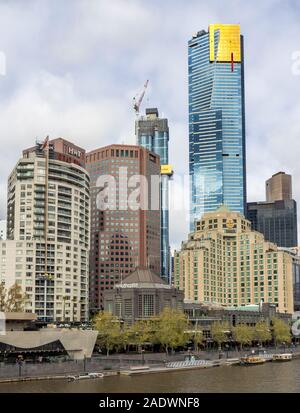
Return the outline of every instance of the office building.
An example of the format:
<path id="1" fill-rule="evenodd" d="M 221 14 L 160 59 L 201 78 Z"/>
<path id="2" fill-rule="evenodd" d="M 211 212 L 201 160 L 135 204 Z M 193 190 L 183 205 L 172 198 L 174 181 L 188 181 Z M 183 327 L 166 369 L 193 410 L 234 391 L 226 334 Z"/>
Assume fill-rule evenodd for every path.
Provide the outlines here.
<path id="1" fill-rule="evenodd" d="M 273 175 L 271 179 L 267 180 L 266 185 L 266 191 L 267 201 L 259 202 L 251 202 L 247 203 L 247 217 L 251 222 L 253 230 L 259 231 L 264 235 L 265 239 L 274 243 L 281 247 L 289 248 L 298 246 L 297 233 L 297 206 L 296 201 L 292 199 L 292 193 L 291 176 L 287 175 L 283 172 L 279 172 L 278 174 Z"/>
<path id="2" fill-rule="evenodd" d="M 160 163 L 159 156 L 140 146 L 130 145 L 111 145 L 87 153 L 87 166 L 91 179 L 91 241 L 90 264 L 90 311 L 95 312 L 103 308 L 103 292 L 107 289 L 111 289 L 136 267 L 148 268 L 160 275 L 160 191 L 159 187 L 160 175 Z M 137 190 L 137 187 L 140 194 L 133 197 L 146 204 L 134 205 L 129 201 Z M 107 199 L 107 205 L 104 204 Z"/>
<path id="3" fill-rule="evenodd" d="M 300 311 L 300 262 L 299 249 L 296 254 L 293 257 L 293 281 L 294 301 L 294 310 L 296 311 Z"/>
<path id="4" fill-rule="evenodd" d="M 284 172 L 279 172 L 275 174 L 270 178 L 266 182 L 266 202 L 272 202 L 278 200 L 288 200 L 292 199 L 292 179 L 291 175 L 287 174 Z"/>
<path id="5" fill-rule="evenodd" d="M 201 220 L 196 221 L 195 230 L 189 236 L 188 241 L 182 243 L 181 251 L 175 251 L 175 287 L 185 290 L 185 299 L 202 303 L 214 303 L 225 306 L 245 306 L 251 304 L 260 304 L 261 302 L 275 304 L 279 312 L 293 313 L 293 286 L 292 259 L 290 254 L 278 249 L 276 245 L 265 240 L 263 235 L 258 232 L 251 230 L 251 224 L 242 214 L 235 212 L 230 212 L 226 207 L 222 206 L 216 212 L 204 214 Z"/>
<path id="6" fill-rule="evenodd" d="M 294 310 L 296 311 L 300 311 L 300 254 L 299 247 L 294 247 L 296 248 L 279 248 L 279 249 L 284 251 L 291 255 L 292 259 L 293 273 L 293 283 L 294 305 Z"/>
<path id="7" fill-rule="evenodd" d="M 6 239 L 7 225 L 6 220 L 0 220 L 0 240 L 4 240 Z"/>
<path id="8" fill-rule="evenodd" d="M 136 122 L 136 134 L 137 144 L 142 146 L 149 150 L 154 152 L 160 156 L 161 170 L 161 244 L 161 269 L 160 273 L 162 278 L 169 283 L 171 282 L 170 259 L 169 230 L 169 180 L 173 173 L 172 168 L 169 164 L 168 150 L 169 134 L 168 120 L 164 118 L 160 118 L 157 108 L 148 108 L 146 111 L 146 116 L 140 116 Z"/>
<path id="9" fill-rule="evenodd" d="M 25 311 L 36 313 L 38 319 L 48 322 L 57 321 L 79 321 L 86 320 L 88 316 L 88 265 L 90 213 L 89 177 L 85 167 L 85 151 L 64 139 L 60 138 L 40 144 L 23 152 L 23 156 L 17 163 L 8 180 L 7 225 L 7 241 L 0 241 L 0 279 L 7 289 L 17 282 L 27 296 Z"/>
<path id="10" fill-rule="evenodd" d="M 246 204 L 245 132 L 244 75 L 244 65 L 243 38 L 240 34 L 240 26 L 236 24 L 210 24 L 207 33 L 204 29 L 196 33 L 188 43 L 189 102 L 189 170 L 191 178 L 191 186 L 190 201 L 191 205 L 190 220 L 190 230 L 193 231 L 195 219 L 199 219 L 205 212 L 212 212 L 222 205 L 226 205 L 231 210 L 245 214 Z"/>
<path id="11" fill-rule="evenodd" d="M 265 202 L 251 202 L 247 204 L 247 217 L 251 222 L 253 230 L 259 231 L 264 235 L 265 239 L 274 243 L 281 247 L 285 247 L 288 248 L 297 246 L 297 206 L 295 200 L 279 200 L 281 201 Z"/>
<path id="12" fill-rule="evenodd" d="M 265 322 L 268 326 L 272 327 L 272 319 L 275 317 L 280 319 L 287 324 L 290 325 L 292 318 L 292 314 L 284 313 L 280 313 L 277 309 L 275 304 L 264 303 L 257 305 L 249 305 L 237 307 L 225 307 L 210 305 L 204 305 L 199 303 L 189 302 L 184 302 L 184 311 L 192 325 L 202 330 L 204 339 L 208 345 L 212 343 L 212 327 L 215 322 L 227 322 L 231 329 L 240 324 L 244 324 L 253 327 L 259 322 Z"/>
<path id="13" fill-rule="evenodd" d="M 142 269 L 138 268 L 130 274 L 120 283 L 115 285 L 113 289 L 104 291 L 104 309 L 109 312 L 118 317 L 126 323 L 131 324 L 139 320 L 146 320 L 152 317 L 157 316 L 167 307 L 172 308 L 183 309 L 183 292 L 166 283 L 163 279 L 149 269 Z"/>

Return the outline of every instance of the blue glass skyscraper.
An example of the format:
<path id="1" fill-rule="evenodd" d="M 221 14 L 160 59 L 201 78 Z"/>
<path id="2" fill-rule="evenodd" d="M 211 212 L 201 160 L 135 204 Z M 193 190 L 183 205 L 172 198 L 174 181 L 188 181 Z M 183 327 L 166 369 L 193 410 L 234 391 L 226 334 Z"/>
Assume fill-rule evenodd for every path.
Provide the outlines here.
<path id="1" fill-rule="evenodd" d="M 168 207 L 169 199 L 169 180 L 172 173 L 172 169 L 168 162 L 168 151 L 169 133 L 168 120 L 164 118 L 159 118 L 159 116 L 157 108 L 148 108 L 146 111 L 146 117 L 142 116 L 136 120 L 136 134 L 137 144 L 142 146 L 149 150 L 154 152 L 160 156 L 161 168 L 160 196 L 161 212 L 161 276 L 166 282 L 170 283 L 170 256 L 169 233 L 169 211 Z"/>
<path id="2" fill-rule="evenodd" d="M 190 219 L 190 229 L 194 230 L 194 220 L 201 217 L 204 212 L 214 211 L 223 204 L 231 210 L 245 214 L 246 196 L 245 139 L 244 84 L 243 43 L 239 25 L 229 25 L 211 24 L 207 33 L 203 30 L 195 34 L 188 44 L 189 98 L 189 169 L 191 177 L 191 185 L 190 200 L 191 204 Z"/>

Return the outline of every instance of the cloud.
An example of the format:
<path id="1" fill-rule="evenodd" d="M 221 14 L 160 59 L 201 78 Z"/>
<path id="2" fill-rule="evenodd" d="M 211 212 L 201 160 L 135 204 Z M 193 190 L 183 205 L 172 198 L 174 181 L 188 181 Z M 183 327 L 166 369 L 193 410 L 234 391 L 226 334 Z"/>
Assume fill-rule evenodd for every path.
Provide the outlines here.
<path id="1" fill-rule="evenodd" d="M 300 199 L 300 169 L 298 161 L 300 129 L 299 123 L 300 103 L 300 77 L 292 73 L 292 54 L 300 49 L 299 34 L 300 5 L 293 1 L 272 0 L 246 2 L 235 0 L 224 2 L 217 1 L 181 0 L 150 1 L 134 0 L 51 0 L 30 0 L 24 1 L 0 2 L 0 51 L 5 52 L 7 63 L 7 76 L 0 76 L 0 136 L 3 143 L 0 168 L 0 189 L 6 194 L 6 179 L 25 146 L 31 146 L 37 137 L 43 137 L 48 134 L 52 137 L 63 136 L 90 150 L 109 143 L 122 142 L 134 143 L 134 115 L 132 109 L 132 98 L 140 89 L 146 79 L 150 79 L 150 85 L 143 105 L 155 106 L 169 119 L 170 133 L 170 162 L 177 174 L 188 173 L 187 41 L 195 31 L 207 28 L 210 22 L 240 23 L 245 39 L 245 65 L 247 148 L 247 179 L 249 200 L 264 200 L 264 180 L 280 169 L 293 174 L 295 199 Z M 171 242 L 174 247 L 187 237 L 188 226 L 183 212 L 171 211 Z M 1 197 L 0 218 L 5 217 L 5 196 Z"/>

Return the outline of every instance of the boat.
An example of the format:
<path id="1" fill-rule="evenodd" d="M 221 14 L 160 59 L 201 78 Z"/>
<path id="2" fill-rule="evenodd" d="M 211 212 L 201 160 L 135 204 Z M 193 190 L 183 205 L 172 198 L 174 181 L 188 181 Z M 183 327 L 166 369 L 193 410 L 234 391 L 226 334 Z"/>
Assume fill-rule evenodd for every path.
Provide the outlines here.
<path id="1" fill-rule="evenodd" d="M 293 357 L 292 353 L 284 353 L 280 354 L 274 354 L 272 360 L 272 361 L 281 362 L 291 361 Z"/>
<path id="2" fill-rule="evenodd" d="M 241 357 L 240 360 L 240 365 L 242 365 L 246 366 L 262 364 L 266 362 L 266 359 L 262 358 L 264 357 L 256 356 L 248 356 L 244 357 Z"/>
<path id="3" fill-rule="evenodd" d="M 96 373 L 88 373 L 76 375 L 73 375 L 67 376 L 68 381 L 86 380 L 87 379 L 97 379 L 105 377 L 103 373 L 98 373 L 94 372 Z"/>

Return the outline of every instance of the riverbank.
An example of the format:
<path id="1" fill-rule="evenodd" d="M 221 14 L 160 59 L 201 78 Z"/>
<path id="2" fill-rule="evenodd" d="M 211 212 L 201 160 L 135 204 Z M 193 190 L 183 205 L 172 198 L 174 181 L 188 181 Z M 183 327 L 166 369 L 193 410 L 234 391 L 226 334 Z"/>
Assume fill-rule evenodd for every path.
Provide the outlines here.
<path id="1" fill-rule="evenodd" d="M 139 369 L 124 370 L 119 372 L 121 375 L 125 375 L 129 376 L 150 374 L 161 373 L 176 372 L 190 370 L 194 370 L 205 369 L 214 367 L 227 366 L 237 364 L 241 361 L 238 359 L 225 359 L 223 360 L 208 361 L 200 360 L 201 363 L 176 362 L 170 363 L 170 365 L 163 366 L 150 368 L 150 367 L 146 368 L 143 366 Z"/>
<path id="2" fill-rule="evenodd" d="M 9 383 L 25 382 L 38 381 L 42 381 L 61 380 L 65 380 L 67 379 L 69 375 L 57 375 L 53 376 L 48 376 L 18 377 L 14 378 L 0 379 L 0 384 Z M 104 375 L 104 377 L 116 376 L 120 373 L 116 371 L 111 371 L 113 372 L 102 372 Z"/>
<path id="3" fill-rule="evenodd" d="M 103 373 L 105 377 L 120 375 L 127 376 L 131 376 L 144 375 L 158 373 L 166 373 L 179 371 L 207 369 L 209 368 L 235 365 L 239 364 L 240 357 L 245 356 L 245 352 L 234 352 L 237 357 L 219 358 L 218 351 L 213 354 L 204 352 L 197 354 L 197 359 L 193 363 L 185 362 L 187 355 L 191 356 L 191 352 L 172 355 L 166 360 L 161 353 L 151 354 L 142 358 L 139 354 L 133 359 L 131 354 L 124 358 L 119 357 L 110 359 L 109 358 L 97 357 L 83 363 L 77 362 L 68 362 L 49 365 L 45 364 L 35 365 L 28 365 L 21 367 L 16 365 L 0 367 L 0 383 L 12 383 L 30 381 L 66 380 L 69 375 L 76 375 L 84 373 L 96 372 Z M 278 353 L 275 351 L 271 351 L 265 356 L 268 362 L 272 360 L 272 354 Z M 300 349 L 293 353 L 293 359 L 300 359 Z M 117 361 L 113 366 L 112 360 Z M 109 368 L 106 364 L 110 361 Z M 5 375 L 5 371 L 10 374 Z"/>
<path id="4" fill-rule="evenodd" d="M 45 380 L 4 383 L 0 383 L 0 393 L 93 393 L 97 394 L 122 393 L 128 394 L 133 393 L 149 394 L 160 393 L 254 393 L 279 393 L 283 392 L 294 393 L 300 392 L 300 359 L 285 363 L 267 363 L 250 367 L 230 366 L 224 365 L 214 368 L 174 371 L 152 374 L 127 376 L 121 375 L 112 376 L 97 380 L 82 380 L 70 382 L 60 380 Z"/>

